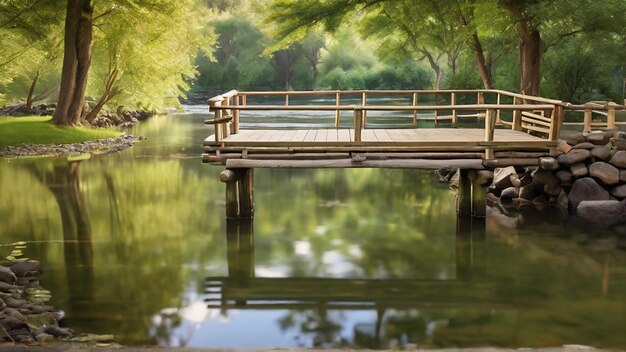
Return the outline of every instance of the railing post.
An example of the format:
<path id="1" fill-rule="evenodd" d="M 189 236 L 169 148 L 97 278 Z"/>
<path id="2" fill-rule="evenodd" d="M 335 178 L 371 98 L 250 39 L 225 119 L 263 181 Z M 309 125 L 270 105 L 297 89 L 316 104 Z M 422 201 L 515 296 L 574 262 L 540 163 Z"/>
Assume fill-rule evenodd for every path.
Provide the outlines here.
<path id="1" fill-rule="evenodd" d="M 551 119 L 549 132 L 548 137 L 550 140 L 555 141 L 559 138 L 560 132 L 563 116 L 564 110 L 563 106 L 559 105 L 555 105 L 551 115 Z"/>
<path id="2" fill-rule="evenodd" d="M 286 94 L 285 97 L 285 106 L 289 106 L 289 94 Z"/>
<path id="3" fill-rule="evenodd" d="M 512 130 L 521 131 L 522 129 L 522 124 L 521 115 L 522 111 L 518 109 L 519 110 L 513 110 L 513 117 Z M 516 97 L 514 97 L 513 104 L 516 105 L 520 104 L 520 98 Z"/>
<path id="4" fill-rule="evenodd" d="M 216 142 L 220 142 L 222 138 L 222 129 L 220 125 L 216 123 L 215 125 L 214 123 L 214 130 L 215 140 Z M 223 110 L 220 109 L 221 103 L 222 102 L 215 102 L 213 107 L 215 108 L 215 115 L 214 119 L 217 120 L 221 119 L 223 114 Z"/>
<path id="5" fill-rule="evenodd" d="M 493 142 L 494 136 L 496 109 L 487 109 L 485 119 L 485 142 Z M 486 147 L 485 152 L 485 159 L 494 159 L 494 152 L 493 148 Z"/>
<path id="6" fill-rule="evenodd" d="M 457 122 L 457 112 L 455 108 L 454 108 L 456 100 L 456 94 L 455 92 L 451 92 L 451 106 L 453 106 L 452 113 L 452 125 L 455 126 L 456 126 Z"/>
<path id="7" fill-rule="evenodd" d="M 583 132 L 590 132 L 591 130 L 591 126 L 593 110 L 592 110 L 591 106 L 586 106 L 584 112 L 584 123 Z"/>
<path id="8" fill-rule="evenodd" d="M 418 93 L 414 91 L 412 101 L 413 106 L 417 106 L 418 102 Z M 413 113 L 413 126 L 416 127 L 417 127 L 417 110 L 414 110 Z"/>
<path id="9" fill-rule="evenodd" d="M 363 107 L 355 107 L 354 112 L 354 142 L 361 142 L 361 136 L 363 125 L 364 112 L 362 108 Z"/>
<path id="10" fill-rule="evenodd" d="M 438 125 L 438 111 L 439 110 L 435 109 L 434 114 L 434 122 L 436 128 Z M 434 93 L 434 105 L 437 106 L 438 104 L 438 93 Z"/>
<path id="11" fill-rule="evenodd" d="M 607 128 L 610 129 L 614 129 L 616 126 L 615 121 L 616 123 L 616 110 L 617 109 L 614 107 L 618 105 L 612 102 L 607 103 Z"/>
<path id="12" fill-rule="evenodd" d="M 497 109 L 496 122 L 497 124 L 501 124 L 501 109 L 499 108 Z M 497 93 L 497 99 L 496 103 L 497 105 L 501 105 L 501 94 L 499 93 Z"/>
<path id="13" fill-rule="evenodd" d="M 227 138 L 229 135 L 230 130 L 229 129 L 229 123 L 222 123 L 224 124 L 220 124 L 220 126 L 222 129 L 222 136 L 223 138 Z M 225 104 L 226 106 L 230 106 L 230 98 L 228 97 L 226 98 L 225 99 Z M 229 114 L 227 111 L 227 115 L 229 115 Z M 223 117 L 223 112 L 222 115 Z"/>
<path id="14" fill-rule="evenodd" d="M 339 108 L 340 104 L 341 95 L 340 93 L 336 93 L 336 103 L 337 109 L 335 113 L 335 127 L 338 128 L 339 128 L 340 122 L 340 112 Z"/>
<path id="15" fill-rule="evenodd" d="M 236 108 L 233 111 L 233 121 L 231 127 L 231 134 L 235 134 L 239 133 L 239 110 L 240 109 Z M 234 104 L 237 108 L 240 104 L 240 97 L 241 96 L 237 95 L 234 98 Z"/>
<path id="16" fill-rule="evenodd" d="M 367 104 L 367 94 L 368 93 L 364 92 L 362 94 L 362 107 L 365 108 Z M 367 120 L 367 112 L 364 108 L 361 113 L 362 113 L 363 120 L 362 122 L 364 127 L 366 126 Z"/>

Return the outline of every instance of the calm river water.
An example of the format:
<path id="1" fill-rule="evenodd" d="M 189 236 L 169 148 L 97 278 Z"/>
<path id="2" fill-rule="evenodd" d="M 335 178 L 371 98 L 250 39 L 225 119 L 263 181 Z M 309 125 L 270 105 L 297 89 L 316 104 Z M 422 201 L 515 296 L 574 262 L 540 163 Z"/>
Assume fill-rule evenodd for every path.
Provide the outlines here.
<path id="1" fill-rule="evenodd" d="M 202 124 L 204 107 L 190 107 L 191 113 L 153 118 L 131 132 L 148 138 L 125 152 L 72 162 L 62 159 L 0 160 L 0 257 L 7 256 L 19 240 L 27 243 L 24 255 L 42 262 L 41 285 L 52 292 L 50 304 L 66 312 L 62 324 L 83 333 L 114 334 L 118 342 L 128 345 L 227 347 L 439 347 L 468 346 L 539 347 L 581 344 L 607 348 L 626 348 L 626 234 L 563 222 L 552 208 L 540 213 L 505 215 L 491 208 L 485 223 L 455 218 L 454 195 L 431 171 L 359 169 L 331 170 L 256 170 L 255 175 L 256 216 L 253 223 L 227 224 L 224 218 L 223 187 L 217 177 L 222 168 L 200 163 L 201 142 L 211 131 Z M 268 125 L 260 118 L 250 118 L 252 128 Z M 311 116 L 311 126 L 319 123 L 317 116 Z"/>

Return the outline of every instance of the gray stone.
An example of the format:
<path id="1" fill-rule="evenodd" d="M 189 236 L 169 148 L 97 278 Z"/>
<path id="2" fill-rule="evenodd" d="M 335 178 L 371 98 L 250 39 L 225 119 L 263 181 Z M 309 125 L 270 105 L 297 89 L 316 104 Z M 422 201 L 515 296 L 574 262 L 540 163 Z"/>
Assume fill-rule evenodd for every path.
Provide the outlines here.
<path id="1" fill-rule="evenodd" d="M 518 188 L 522 186 L 522 182 L 519 176 L 517 175 L 511 175 L 510 178 L 511 184 L 512 182 L 513 187 Z"/>
<path id="2" fill-rule="evenodd" d="M 624 185 L 617 186 L 612 188 L 610 192 L 611 195 L 617 198 L 624 199 L 622 198 L 626 198 L 626 184 L 622 184 Z"/>
<path id="3" fill-rule="evenodd" d="M 585 136 L 583 136 L 583 134 L 579 132 L 580 133 L 575 133 L 568 135 L 566 140 L 568 144 L 572 145 L 572 146 L 582 142 L 585 142 L 586 140 Z"/>
<path id="4" fill-rule="evenodd" d="M 557 159 L 560 164 L 568 166 L 584 161 L 591 156 L 591 151 L 584 149 L 574 149 L 569 152 L 565 154 L 560 155 Z"/>
<path id="5" fill-rule="evenodd" d="M 558 181 L 557 177 L 552 172 L 539 169 L 533 175 L 533 181 L 542 185 L 559 182 Z"/>
<path id="6" fill-rule="evenodd" d="M 12 265 L 10 268 L 15 274 L 18 277 L 32 276 L 36 276 L 41 273 L 40 266 L 39 262 L 31 260 L 30 261 L 20 262 Z"/>
<path id="7" fill-rule="evenodd" d="M 570 170 L 573 177 L 578 178 L 586 176 L 588 174 L 588 170 L 585 164 L 583 163 L 578 163 L 571 165 Z"/>
<path id="8" fill-rule="evenodd" d="M 10 284 L 15 284 L 17 280 L 17 279 L 14 273 L 9 268 L 2 266 L 0 266 L 0 281 Z"/>
<path id="9" fill-rule="evenodd" d="M 626 220 L 626 206 L 621 202 L 613 200 L 605 200 L 601 201 L 581 201 L 576 210 L 576 214 L 585 220 L 609 226 L 622 222 Z"/>
<path id="10" fill-rule="evenodd" d="M 553 183 L 549 184 L 545 184 L 544 187 L 544 192 L 549 195 L 552 196 L 559 196 L 562 191 L 562 186 L 557 183 Z"/>
<path id="11" fill-rule="evenodd" d="M 611 153 L 610 152 L 610 148 L 606 146 L 599 146 L 591 150 L 591 154 L 592 156 L 602 160 L 606 160 L 610 157 Z"/>
<path id="12" fill-rule="evenodd" d="M 626 151 L 617 151 L 610 160 L 609 163 L 616 167 L 624 169 L 626 168 Z"/>
<path id="13" fill-rule="evenodd" d="M 626 170 L 620 170 L 620 181 L 622 182 L 626 182 Z"/>
<path id="14" fill-rule="evenodd" d="M 539 159 L 539 165 L 541 169 L 548 171 L 552 171 L 558 169 L 560 165 L 556 159 L 552 157 L 543 157 Z"/>
<path id="15" fill-rule="evenodd" d="M 584 143 L 575 144 L 577 145 L 573 146 L 573 149 L 593 149 L 597 146 L 592 143 L 588 142 L 582 142 Z"/>
<path id="16" fill-rule="evenodd" d="M 573 176 L 571 172 L 567 170 L 559 170 L 555 175 L 557 178 L 561 183 L 570 183 L 572 179 Z"/>
<path id="17" fill-rule="evenodd" d="M 42 342 L 50 342 L 55 341 L 55 337 L 52 335 L 45 333 L 41 333 L 35 336 L 35 337 L 37 341 Z"/>
<path id="18" fill-rule="evenodd" d="M 569 199 L 566 192 L 562 191 L 559 195 L 557 199 L 556 203 L 560 210 L 566 213 L 567 214 L 569 207 Z"/>
<path id="19" fill-rule="evenodd" d="M 519 191 L 519 198 L 526 200 L 531 201 L 537 197 L 543 190 L 543 185 L 534 182 L 530 184 L 520 188 Z"/>
<path id="20" fill-rule="evenodd" d="M 0 281 L 0 292 L 10 292 L 10 291 L 15 289 L 17 287 L 15 286 L 10 284 L 2 281 Z"/>
<path id="21" fill-rule="evenodd" d="M 519 194 L 518 193 L 517 189 L 514 187 L 511 187 L 504 189 L 501 194 L 500 198 L 504 200 L 509 200 L 515 198 L 517 198 Z"/>
<path id="22" fill-rule="evenodd" d="M 596 145 L 605 145 L 610 142 L 610 140 L 613 136 L 613 132 L 609 132 L 593 131 L 595 132 L 591 132 L 585 136 L 585 140 L 592 143 Z"/>
<path id="23" fill-rule="evenodd" d="M 57 326 L 52 325 L 50 326 L 46 326 L 45 330 L 45 333 L 52 335 L 56 337 L 71 337 L 72 335 L 71 330 L 65 328 L 61 328 Z"/>
<path id="24" fill-rule="evenodd" d="M 600 200 L 609 200 L 609 192 L 598 184 L 592 177 L 587 177 L 576 180 L 573 184 L 568 197 L 574 210 L 581 201 Z"/>
<path id="25" fill-rule="evenodd" d="M 613 185 L 618 184 L 620 179 L 619 170 L 615 167 L 607 163 L 603 162 L 597 162 L 592 164 L 589 168 L 589 172 L 590 176 L 594 177 L 602 182 L 607 185 Z"/>
<path id="26" fill-rule="evenodd" d="M 490 185 L 492 183 L 494 175 L 492 171 L 488 170 L 481 170 L 476 172 L 475 178 L 474 182 L 478 183 L 479 185 L 486 186 Z"/>
<path id="27" fill-rule="evenodd" d="M 498 168 L 494 169 L 493 183 L 492 184 L 496 191 L 496 195 L 504 189 L 512 186 L 510 179 L 510 175 L 517 175 L 514 167 L 512 166 L 502 168 Z"/>

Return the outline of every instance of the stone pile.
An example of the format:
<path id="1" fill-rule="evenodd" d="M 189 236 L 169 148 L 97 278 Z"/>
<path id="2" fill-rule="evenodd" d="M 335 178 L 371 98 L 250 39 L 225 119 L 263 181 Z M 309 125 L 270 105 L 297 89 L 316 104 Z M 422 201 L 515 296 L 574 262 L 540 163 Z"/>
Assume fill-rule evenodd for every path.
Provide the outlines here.
<path id="1" fill-rule="evenodd" d="M 586 220 L 609 226 L 626 221 L 626 132 L 593 132 L 572 134 L 565 140 L 559 141 L 556 155 L 539 158 L 539 167 L 523 168 L 508 167 L 495 169 L 493 182 L 489 189 L 490 193 L 499 198 L 500 202 L 518 205 L 535 204 L 535 205 L 556 204 L 567 215 L 577 216 Z"/>
<path id="2" fill-rule="evenodd" d="M 35 156 L 39 156 L 43 155 L 48 156 L 78 155 L 87 153 L 92 154 L 101 154 L 118 152 L 133 146 L 136 141 L 144 139 L 143 137 L 138 137 L 130 135 L 123 135 L 119 137 L 102 139 L 71 144 L 49 145 L 25 145 L 0 147 L 0 157 L 12 157 Z"/>
<path id="3" fill-rule="evenodd" d="M 101 112 L 94 120 L 89 123 L 92 127 L 102 128 L 109 127 L 125 128 L 130 127 L 136 124 L 140 121 L 143 121 L 154 115 L 152 112 L 137 110 L 130 110 L 118 109 L 118 112 Z"/>
<path id="4" fill-rule="evenodd" d="M 4 343 L 19 343 L 50 342 L 60 338 L 72 338 L 72 332 L 68 329 L 59 327 L 58 322 L 62 317 L 62 313 L 43 303 L 50 296 L 39 285 L 38 277 L 41 273 L 39 262 L 25 259 L 18 259 L 0 265 L 0 346 Z"/>

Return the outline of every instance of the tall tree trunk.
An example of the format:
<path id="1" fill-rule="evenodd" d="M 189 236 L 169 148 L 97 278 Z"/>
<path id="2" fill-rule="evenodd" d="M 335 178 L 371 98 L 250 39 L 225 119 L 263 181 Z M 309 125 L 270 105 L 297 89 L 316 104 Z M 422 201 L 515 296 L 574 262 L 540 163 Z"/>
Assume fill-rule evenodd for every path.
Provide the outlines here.
<path id="1" fill-rule="evenodd" d="M 92 0 L 68 0 L 65 23 L 64 48 L 64 56 L 59 97 L 52 121 L 58 125 L 79 125 L 85 99 L 85 95 L 87 84 L 87 79 L 91 61 L 93 38 L 92 28 L 93 5 Z"/>
<path id="2" fill-rule="evenodd" d="M 486 61 L 483 48 L 480 40 L 477 33 L 472 33 L 472 48 L 475 54 L 477 64 L 480 76 L 483 83 L 485 89 L 493 89 L 493 84 L 491 70 Z"/>
<path id="3" fill-rule="evenodd" d="M 105 104 L 119 92 L 118 88 L 113 86 L 117 80 L 118 71 L 117 67 L 110 70 L 108 75 L 107 80 L 103 94 L 99 100 L 96 104 L 85 116 L 85 120 L 89 122 L 93 121 L 97 116 Z"/>
<path id="4" fill-rule="evenodd" d="M 529 95 L 540 96 L 540 91 L 541 69 L 540 65 L 542 52 L 541 47 L 541 39 L 540 32 L 525 21 L 521 21 L 519 25 L 519 47 L 520 69 L 520 91 Z"/>
<path id="5" fill-rule="evenodd" d="M 435 73 L 436 78 L 435 79 L 435 89 L 438 90 L 440 89 L 442 80 L 443 80 L 444 72 L 440 65 L 438 63 L 438 58 L 436 59 L 429 51 L 424 48 L 423 48 L 419 50 L 424 54 L 428 61 L 431 67 Z"/>
<path id="6" fill-rule="evenodd" d="M 33 80 L 29 90 L 26 102 L 26 107 L 27 111 L 32 109 L 33 101 L 33 97 L 36 85 L 40 75 L 40 70 L 38 70 Z"/>

